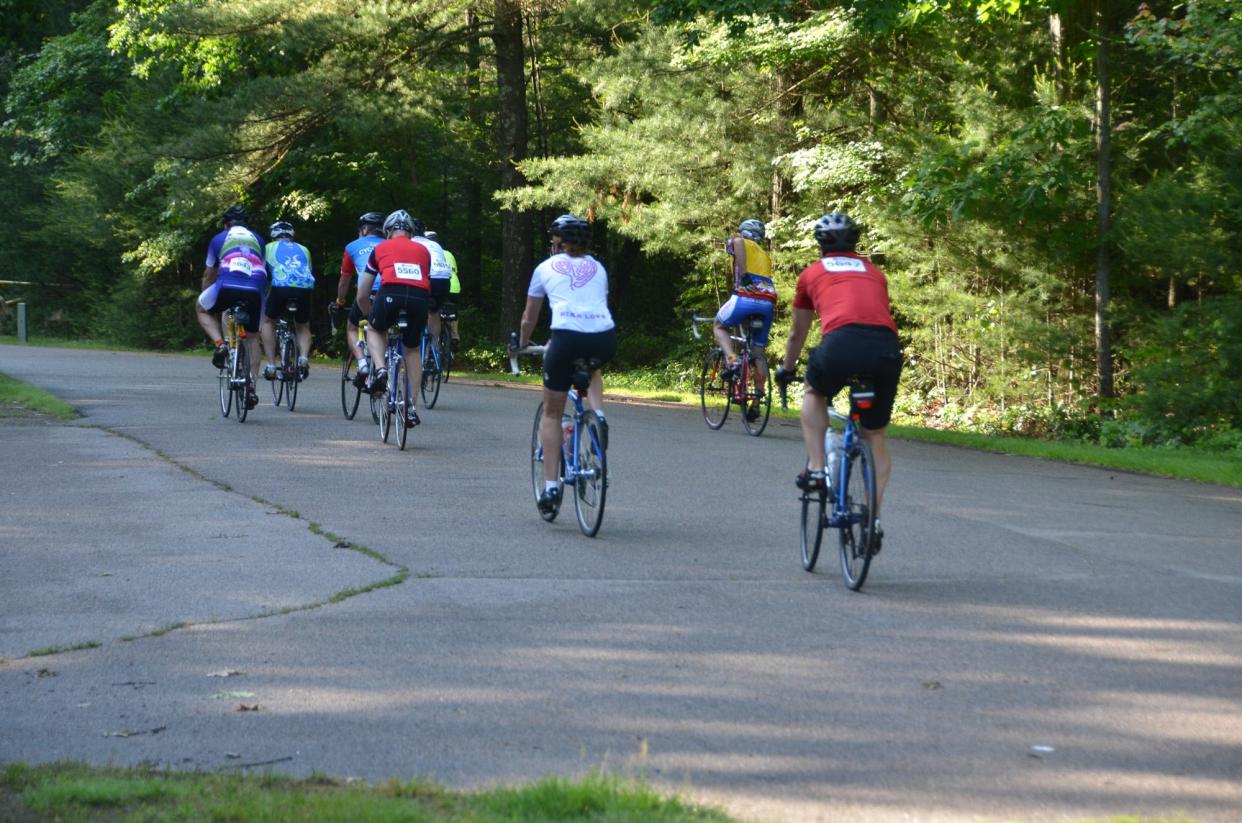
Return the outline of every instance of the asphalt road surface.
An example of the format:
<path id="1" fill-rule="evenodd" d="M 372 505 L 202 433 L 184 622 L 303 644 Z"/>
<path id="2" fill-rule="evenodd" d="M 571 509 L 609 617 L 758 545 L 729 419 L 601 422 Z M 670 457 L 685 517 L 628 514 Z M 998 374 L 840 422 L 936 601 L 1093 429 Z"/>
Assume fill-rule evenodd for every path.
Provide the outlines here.
<path id="1" fill-rule="evenodd" d="M 830 549 L 814 575 L 800 569 L 795 475 L 802 459 L 798 429 L 786 422 L 753 439 L 734 421 L 712 433 L 693 409 L 611 403 L 610 494 L 600 537 L 583 538 L 568 507 L 554 525 L 539 520 L 530 495 L 528 449 L 536 392 L 450 382 L 404 452 L 381 442 L 364 409 L 352 423 L 342 419 L 336 373 L 315 367 L 293 414 L 264 402 L 244 425 L 220 418 L 209 358 L 0 347 L 0 371 L 41 386 L 74 404 L 84 416 L 72 424 L 0 423 L 0 760 L 159 763 L 173 768 L 431 779 L 458 788 L 598 771 L 644 776 L 659 787 L 759 820 L 1060 820 L 1120 814 L 1185 815 L 1204 821 L 1242 821 L 1242 494 L 1233 489 L 899 441 L 884 519 L 887 540 L 861 595 L 844 589 Z"/>

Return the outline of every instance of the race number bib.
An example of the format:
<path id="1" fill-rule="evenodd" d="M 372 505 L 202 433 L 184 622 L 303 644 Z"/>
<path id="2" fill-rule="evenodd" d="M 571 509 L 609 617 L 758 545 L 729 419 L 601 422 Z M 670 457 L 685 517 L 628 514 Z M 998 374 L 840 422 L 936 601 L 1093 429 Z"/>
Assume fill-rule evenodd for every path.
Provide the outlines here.
<path id="1" fill-rule="evenodd" d="M 827 271 L 843 271 L 865 272 L 866 267 L 863 261 L 859 259 L 846 257 L 837 257 L 824 257 L 821 262 Z"/>
<path id="2" fill-rule="evenodd" d="M 229 261 L 228 268 L 232 273 L 248 277 L 252 275 L 253 269 L 251 261 L 244 257 L 235 257 Z"/>
<path id="3" fill-rule="evenodd" d="M 394 271 L 396 278 L 402 280 L 421 281 L 423 278 L 423 273 L 421 265 L 416 263 L 404 263 L 398 262 L 394 264 Z"/>

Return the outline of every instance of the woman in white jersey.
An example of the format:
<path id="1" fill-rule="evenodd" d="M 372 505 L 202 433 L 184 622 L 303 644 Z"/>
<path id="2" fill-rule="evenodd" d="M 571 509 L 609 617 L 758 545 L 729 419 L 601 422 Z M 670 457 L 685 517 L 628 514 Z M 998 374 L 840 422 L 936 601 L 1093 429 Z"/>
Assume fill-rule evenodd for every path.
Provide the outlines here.
<path id="1" fill-rule="evenodd" d="M 557 218 L 549 228 L 552 255 L 535 269 L 531 279 L 519 334 L 519 348 L 528 346 L 546 296 L 551 308 L 551 336 L 544 359 L 543 382 L 543 415 L 540 433 L 544 454 L 557 454 L 561 447 L 562 434 L 561 421 L 577 358 L 594 358 L 605 364 L 615 355 L 617 348 L 615 325 L 607 305 L 608 286 L 606 268 L 586 252 L 590 237 L 590 227 L 586 220 L 569 214 Z M 557 460 L 545 460 L 545 490 L 538 503 L 541 510 L 554 511 L 561 502 Z M 598 368 L 592 372 L 587 402 L 602 422 L 606 448 L 607 428 L 602 402 L 603 387 L 601 372 Z"/>

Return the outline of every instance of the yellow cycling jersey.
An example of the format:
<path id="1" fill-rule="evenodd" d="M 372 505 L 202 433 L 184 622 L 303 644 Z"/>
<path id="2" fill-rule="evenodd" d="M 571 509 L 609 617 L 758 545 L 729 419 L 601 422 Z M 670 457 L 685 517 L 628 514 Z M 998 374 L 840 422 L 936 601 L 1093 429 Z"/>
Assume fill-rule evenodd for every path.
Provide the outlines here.
<path id="1" fill-rule="evenodd" d="M 452 271 L 450 282 L 450 294 L 459 294 L 461 290 L 460 283 L 458 277 L 458 266 L 453 254 L 447 250 L 444 250 L 444 255 Z"/>
<path id="2" fill-rule="evenodd" d="M 740 238 L 744 257 L 744 271 L 749 274 L 772 279 L 772 264 L 769 255 L 758 243 L 740 236 L 734 238 L 734 253 L 737 254 L 736 242 Z"/>

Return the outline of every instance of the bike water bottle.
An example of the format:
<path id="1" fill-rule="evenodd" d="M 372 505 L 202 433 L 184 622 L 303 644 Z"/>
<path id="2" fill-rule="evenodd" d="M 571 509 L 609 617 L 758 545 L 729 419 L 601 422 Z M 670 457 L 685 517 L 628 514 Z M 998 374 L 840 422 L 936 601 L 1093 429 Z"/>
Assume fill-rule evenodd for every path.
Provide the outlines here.
<path id="1" fill-rule="evenodd" d="M 570 463 L 570 456 L 573 445 L 573 439 L 574 419 L 570 414 L 566 413 L 562 416 L 561 426 L 563 437 L 563 451 L 566 457 L 566 461 Z"/>
<path id="2" fill-rule="evenodd" d="M 833 485 L 837 478 L 839 467 L 839 450 L 841 443 L 841 437 L 833 429 L 829 428 L 825 436 L 825 476 L 828 486 Z"/>

